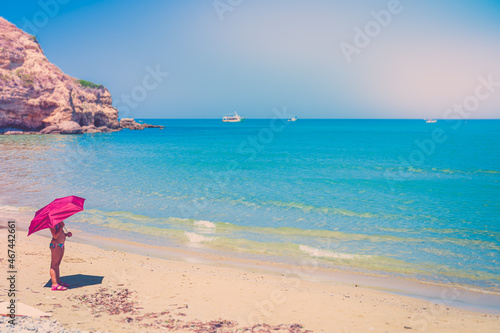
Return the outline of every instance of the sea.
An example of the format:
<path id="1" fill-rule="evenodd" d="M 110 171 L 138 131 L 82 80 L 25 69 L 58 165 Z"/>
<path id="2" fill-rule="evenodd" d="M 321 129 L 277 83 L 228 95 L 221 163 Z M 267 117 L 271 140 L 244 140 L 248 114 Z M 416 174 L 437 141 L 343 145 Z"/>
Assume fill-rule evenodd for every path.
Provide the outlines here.
<path id="1" fill-rule="evenodd" d="M 355 120 L 299 119 L 294 122 L 276 119 L 248 119 L 240 123 L 224 123 L 219 119 L 146 119 L 142 121 L 166 128 L 79 135 L 50 135 L 0 136 L 0 213 L 23 212 L 29 216 L 55 198 L 76 195 L 86 199 L 84 211 L 66 220 L 68 228 L 91 234 L 150 245 L 273 263 L 280 263 L 418 281 L 430 284 L 456 286 L 485 294 L 500 295 L 500 120 L 438 120 L 435 124 L 420 120 Z"/>

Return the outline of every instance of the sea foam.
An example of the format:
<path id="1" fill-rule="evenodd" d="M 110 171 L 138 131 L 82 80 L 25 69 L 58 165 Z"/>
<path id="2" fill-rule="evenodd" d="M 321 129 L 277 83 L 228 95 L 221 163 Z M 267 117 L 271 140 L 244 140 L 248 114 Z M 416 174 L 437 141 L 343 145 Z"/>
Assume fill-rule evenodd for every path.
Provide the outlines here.
<path id="1" fill-rule="evenodd" d="M 215 238 L 201 235 L 196 233 L 190 232 L 185 232 L 186 237 L 187 236 L 190 245 L 197 246 L 201 245 L 202 243 L 206 243 L 211 241 Z"/>
<path id="2" fill-rule="evenodd" d="M 198 227 L 205 228 L 215 229 L 216 227 L 215 223 L 209 221 L 203 220 L 196 220 L 198 221 L 194 221 L 194 225 Z"/>
<path id="3" fill-rule="evenodd" d="M 299 245 L 299 249 L 305 253 L 313 257 L 326 258 L 347 259 L 351 259 L 368 258 L 372 256 L 366 255 L 364 256 L 345 253 L 341 253 L 323 249 L 320 249 L 304 245 Z"/>

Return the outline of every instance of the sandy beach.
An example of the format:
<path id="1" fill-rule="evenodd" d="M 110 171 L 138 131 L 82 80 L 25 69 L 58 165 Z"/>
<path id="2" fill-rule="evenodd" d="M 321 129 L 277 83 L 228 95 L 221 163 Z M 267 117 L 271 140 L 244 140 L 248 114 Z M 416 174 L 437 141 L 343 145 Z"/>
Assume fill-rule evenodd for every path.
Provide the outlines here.
<path id="1" fill-rule="evenodd" d="M 363 287 L 353 280 L 351 285 L 309 281 L 290 274 L 279 274 L 280 266 L 273 272 L 258 265 L 237 266 L 222 258 L 218 262 L 215 257 L 209 265 L 186 255 L 171 260 L 108 249 L 113 247 L 120 248 L 120 244 L 107 240 L 107 249 L 80 243 L 74 238 L 67 241 L 66 251 L 61 268 L 62 281 L 74 285 L 64 292 L 51 291 L 48 273 L 49 262 L 48 239 L 44 232 L 27 237 L 22 230 L 18 230 L 16 249 L 18 301 L 48 313 L 67 328 L 95 331 L 124 332 L 154 331 L 203 332 L 443 332 L 497 332 L 500 328 L 500 318 L 498 314 L 478 312 L 455 308 L 441 301 L 432 302 Z M 2 278 L 0 301 L 8 301 L 7 286 Z M 3 228 L 0 232 L 1 239 L 7 239 L 7 230 Z M 2 258 L 3 272 L 7 266 L 6 259 Z M 149 250 L 143 247 L 143 253 Z"/>
<path id="2" fill-rule="evenodd" d="M 77 1 L 47 0 L 39 1 L 3 1 L 0 22 L 0 333 L 34 332 L 67 333 L 168 332 L 227 333 L 448 332 L 500 333 L 500 19 L 500 1 L 323 1 Z"/>

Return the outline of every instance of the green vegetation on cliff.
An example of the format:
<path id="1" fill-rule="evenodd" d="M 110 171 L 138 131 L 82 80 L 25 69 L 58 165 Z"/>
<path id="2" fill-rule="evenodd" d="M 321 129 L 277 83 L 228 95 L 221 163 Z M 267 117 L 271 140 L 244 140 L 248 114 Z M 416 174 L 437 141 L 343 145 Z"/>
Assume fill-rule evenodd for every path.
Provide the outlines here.
<path id="1" fill-rule="evenodd" d="M 92 82 L 84 80 L 78 80 L 81 86 L 90 88 L 95 89 L 104 89 L 104 86 L 102 85 L 98 85 Z"/>
<path id="2" fill-rule="evenodd" d="M 20 78 L 23 85 L 23 86 L 28 87 L 34 86 L 33 85 L 34 78 L 33 74 L 29 73 L 27 73 L 23 70 L 22 69 L 18 69 L 15 73 Z"/>

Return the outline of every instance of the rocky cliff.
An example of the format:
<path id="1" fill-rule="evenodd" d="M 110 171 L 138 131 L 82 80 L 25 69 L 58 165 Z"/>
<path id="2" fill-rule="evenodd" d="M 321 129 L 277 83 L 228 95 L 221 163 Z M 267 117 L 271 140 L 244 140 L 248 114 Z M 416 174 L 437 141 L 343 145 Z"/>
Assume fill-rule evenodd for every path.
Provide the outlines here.
<path id="1" fill-rule="evenodd" d="M 64 132 L 64 128 L 69 128 L 68 133 L 80 133 L 90 129 L 90 131 L 105 131 L 121 128 L 118 119 L 118 110 L 112 106 L 112 99 L 110 93 L 105 87 L 81 80 L 76 79 L 64 73 L 56 66 L 47 60 L 35 36 L 29 35 L 0 16 L 0 128 L 15 128 L 25 130 L 41 130 L 47 128 L 44 133 Z M 84 128 L 78 130 L 77 125 Z"/>

